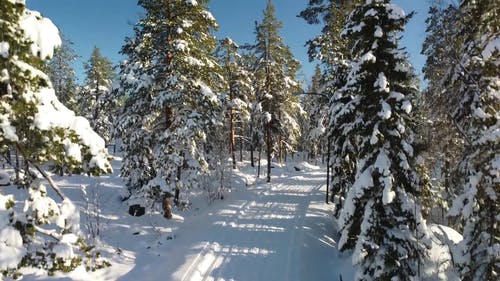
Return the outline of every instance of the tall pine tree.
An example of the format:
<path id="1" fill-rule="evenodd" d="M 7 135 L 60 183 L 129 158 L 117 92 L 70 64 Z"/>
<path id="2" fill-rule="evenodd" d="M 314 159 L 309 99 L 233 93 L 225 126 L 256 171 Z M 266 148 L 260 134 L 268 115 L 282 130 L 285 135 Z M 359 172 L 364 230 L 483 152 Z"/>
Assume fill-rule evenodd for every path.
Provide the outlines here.
<path id="1" fill-rule="evenodd" d="M 438 5 L 430 8 L 427 22 L 427 37 L 424 42 L 422 52 L 427 58 L 423 69 L 424 78 L 429 82 L 422 95 L 421 110 L 427 121 L 420 124 L 419 133 L 426 147 L 423 156 L 433 178 L 431 191 L 425 194 L 425 204 L 429 210 L 440 207 L 442 211 L 442 219 L 448 210 L 452 200 L 458 190 L 458 185 L 457 167 L 463 153 L 464 138 L 460 131 L 455 124 L 450 113 L 450 108 L 455 108 L 459 106 L 455 97 L 456 89 L 447 85 L 445 81 L 451 65 L 459 63 L 460 37 L 456 26 L 459 20 L 458 7 L 451 5 L 444 9 Z"/>
<path id="2" fill-rule="evenodd" d="M 111 138 L 111 129 L 112 119 L 116 108 L 116 101 L 112 95 L 112 81 L 114 77 L 114 73 L 111 61 L 102 55 L 99 48 L 95 47 L 94 48 L 89 59 L 84 65 L 86 74 L 85 83 L 83 87 L 80 91 L 77 98 L 78 100 L 79 113 L 91 121 L 93 129 L 101 135 L 105 140 L 108 145 Z"/>
<path id="3" fill-rule="evenodd" d="M 231 38 L 226 38 L 220 41 L 218 49 L 218 59 L 221 66 L 223 75 L 227 85 L 225 90 L 226 94 L 224 106 L 228 116 L 229 146 L 229 150 L 232 160 L 232 167 L 236 170 L 236 140 L 237 132 L 239 132 L 239 139 L 243 137 L 245 125 L 249 120 L 250 115 L 249 108 L 250 96 L 253 91 L 250 78 L 250 74 L 245 68 L 244 62 L 240 54 L 238 53 L 239 47 Z M 240 141 L 240 146 L 244 142 Z"/>
<path id="4" fill-rule="evenodd" d="M 175 203 L 179 202 L 180 192 L 199 186 L 200 178 L 209 171 L 205 152 L 206 130 L 216 118 L 219 105 L 218 97 L 211 87 L 218 84 L 220 68 L 213 58 L 216 41 L 211 32 L 217 27 L 215 19 L 207 9 L 207 1 L 163 0 L 142 0 L 138 3 L 146 12 L 145 17 L 135 25 L 135 37 L 127 41 L 122 52 L 130 58 L 121 70 L 122 82 L 120 92 L 128 98 L 117 125 L 124 143 L 124 166 L 122 170 L 128 172 L 134 171 L 134 182 L 137 186 L 131 186 L 137 198 L 156 199 L 160 188 L 170 191 L 175 191 Z M 137 158 L 148 162 L 148 173 L 141 174 L 133 162 Z M 140 139 L 147 147 L 139 147 L 129 139 L 145 133 Z M 140 130 L 135 133 L 132 129 Z"/>
<path id="5" fill-rule="evenodd" d="M 262 108 L 264 134 L 267 157 L 267 181 L 270 182 L 271 178 L 271 169 L 273 156 L 276 152 L 281 163 L 286 150 L 292 150 L 294 143 L 297 139 L 299 134 L 299 129 L 295 114 L 299 108 L 298 103 L 298 97 L 292 94 L 300 90 L 300 85 L 295 79 L 296 73 L 300 65 L 298 61 L 294 59 L 289 47 L 284 44 L 283 39 L 278 33 L 283 24 L 276 19 L 274 6 L 271 1 L 267 1 L 267 5 L 262 22 L 256 24 L 256 42 L 253 49 L 257 57 L 257 61 L 255 65 L 255 70 L 261 79 L 261 84 L 257 90 L 258 100 Z"/>
<path id="6" fill-rule="evenodd" d="M 318 36 L 308 41 L 310 59 L 319 59 L 323 65 L 323 81 L 322 94 L 329 98 L 328 103 L 328 114 L 326 118 L 326 130 L 325 135 L 327 146 L 327 182 L 330 186 L 330 169 L 333 173 L 331 177 L 331 195 L 327 194 L 335 204 L 335 217 L 339 217 L 348 190 L 354 181 L 356 157 L 355 148 L 352 143 L 355 136 L 342 134 L 343 124 L 351 122 L 353 117 L 352 113 L 346 105 L 351 99 L 350 95 L 340 91 L 346 82 L 348 71 L 348 62 L 351 58 L 350 47 L 350 38 L 342 37 L 341 32 L 349 14 L 353 9 L 355 4 L 362 1 L 316 0 L 310 0 L 306 9 L 299 14 L 310 24 L 323 24 L 322 33 Z"/>
<path id="7" fill-rule="evenodd" d="M 79 57 L 75 52 L 73 48 L 73 42 L 62 35 L 62 45 L 55 51 L 54 55 L 48 63 L 48 74 L 50 78 L 57 96 L 60 101 L 71 110 L 76 110 L 76 96 L 78 88 L 76 81 L 76 75 L 72 63 Z"/>

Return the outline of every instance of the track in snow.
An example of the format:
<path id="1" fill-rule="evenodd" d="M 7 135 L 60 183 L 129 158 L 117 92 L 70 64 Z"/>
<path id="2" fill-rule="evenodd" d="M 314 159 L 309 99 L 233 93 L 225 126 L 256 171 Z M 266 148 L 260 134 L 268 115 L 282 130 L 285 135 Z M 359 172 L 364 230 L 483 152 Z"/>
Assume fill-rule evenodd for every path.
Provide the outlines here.
<path id="1" fill-rule="evenodd" d="M 180 262 L 166 263 L 172 273 L 171 280 L 193 281 L 213 280 L 217 281 L 298 280 L 331 280 L 335 277 L 332 270 L 347 266 L 338 263 L 338 256 L 334 240 L 328 235 L 334 233 L 329 208 L 324 202 L 324 173 L 316 171 L 298 173 L 284 170 L 282 175 L 272 179 L 272 183 L 258 183 L 230 199 L 217 210 L 206 216 L 200 216 L 193 229 L 182 231 L 188 234 L 175 240 L 175 248 L 171 255 L 181 256 Z M 344 264 L 346 259 L 341 259 Z"/>

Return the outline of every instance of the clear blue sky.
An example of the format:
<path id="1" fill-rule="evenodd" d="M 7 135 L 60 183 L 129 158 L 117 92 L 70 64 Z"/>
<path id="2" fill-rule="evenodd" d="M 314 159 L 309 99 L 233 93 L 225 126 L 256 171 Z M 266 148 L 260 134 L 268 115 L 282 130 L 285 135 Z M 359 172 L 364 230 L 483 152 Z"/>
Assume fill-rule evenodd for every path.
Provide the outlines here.
<path id="1" fill-rule="evenodd" d="M 69 39 L 75 43 L 75 50 L 81 58 L 74 64 L 79 79 L 83 77 L 83 62 L 88 59 L 94 46 L 99 47 L 104 55 L 116 63 L 123 59 L 119 53 L 125 37 L 132 35 L 132 25 L 138 20 L 142 13 L 135 0 L 27 0 L 27 8 L 41 12 L 43 16 L 50 18 Z M 266 0 L 212 0 L 210 4 L 210 10 L 217 20 L 219 25 L 216 35 L 221 38 L 228 36 L 239 44 L 250 43 L 254 42 L 254 21 L 262 19 L 262 13 L 266 4 Z M 294 53 L 297 59 L 302 62 L 302 77 L 298 77 L 308 81 L 313 72 L 314 63 L 308 63 L 307 48 L 303 46 L 307 40 L 319 33 L 321 27 L 308 25 L 304 20 L 295 16 L 306 7 L 308 0 L 274 0 L 278 19 L 285 23 L 281 34 Z M 399 4 L 406 12 L 413 11 L 417 13 L 407 27 L 402 43 L 407 48 L 413 63 L 419 72 L 426 59 L 420 55 L 421 46 L 425 36 L 425 20 L 428 9 L 428 0 L 395 0 L 394 3 Z"/>

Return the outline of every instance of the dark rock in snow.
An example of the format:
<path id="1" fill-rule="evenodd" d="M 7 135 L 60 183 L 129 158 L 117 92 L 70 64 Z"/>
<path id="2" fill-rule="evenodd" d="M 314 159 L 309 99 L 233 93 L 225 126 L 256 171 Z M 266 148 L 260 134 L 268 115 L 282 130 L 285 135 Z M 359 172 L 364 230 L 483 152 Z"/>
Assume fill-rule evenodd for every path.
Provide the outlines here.
<path id="1" fill-rule="evenodd" d="M 134 204 L 129 207 L 129 214 L 132 216 L 137 216 L 137 217 L 141 216 L 145 214 L 145 207 L 143 207 L 138 204 Z"/>

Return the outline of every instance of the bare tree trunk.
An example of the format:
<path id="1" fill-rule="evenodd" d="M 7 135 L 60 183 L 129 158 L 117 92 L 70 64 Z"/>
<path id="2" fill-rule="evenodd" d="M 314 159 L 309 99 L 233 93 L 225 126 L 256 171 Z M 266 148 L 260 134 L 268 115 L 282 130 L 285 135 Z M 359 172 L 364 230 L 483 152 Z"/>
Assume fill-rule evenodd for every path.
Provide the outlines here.
<path id="1" fill-rule="evenodd" d="M 282 166 L 283 162 L 283 144 L 282 135 L 280 131 L 278 134 L 278 156 L 279 162 Z M 281 111 L 279 111 L 278 114 L 278 119 L 281 120 Z"/>
<path id="2" fill-rule="evenodd" d="M 328 135 L 327 150 L 327 170 L 326 189 L 326 204 L 330 203 L 329 202 L 329 193 L 330 175 L 330 167 L 331 149 L 331 139 Z"/>
<path id="3" fill-rule="evenodd" d="M 163 198 L 164 216 L 167 219 L 172 219 L 172 208 L 170 200 L 170 196 L 167 195 L 169 194 L 165 194 Z"/>
<path id="4" fill-rule="evenodd" d="M 251 117 L 250 124 L 250 159 L 251 167 L 255 167 L 254 158 L 255 141 L 254 137 L 253 126 L 253 121 L 254 121 L 253 117 Z"/>
<path id="5" fill-rule="evenodd" d="M 241 135 L 239 139 L 240 141 L 240 147 L 239 145 L 240 151 L 240 157 L 239 161 L 242 162 L 243 162 L 243 147 L 244 145 L 243 138 Z"/>
<path id="6" fill-rule="evenodd" d="M 266 139 L 267 159 L 267 180 L 265 181 L 270 182 L 271 180 L 271 172 L 272 148 L 272 141 L 270 131 L 270 123 L 269 123 L 267 124 L 266 125 Z"/>
<path id="7" fill-rule="evenodd" d="M 229 111 L 230 119 L 230 150 L 232 161 L 232 165 L 233 169 L 236 169 L 236 165 L 235 146 L 235 136 L 234 117 L 234 113 L 232 107 L 231 107 Z M 230 99 L 232 99 L 232 94 L 229 95 L 231 95 Z"/>
<path id="8" fill-rule="evenodd" d="M 177 172 L 176 182 L 175 186 L 174 197 L 174 203 L 177 207 L 179 205 L 180 193 L 179 184 L 178 184 L 181 178 L 182 170 L 182 166 L 179 166 Z"/>
<path id="9" fill-rule="evenodd" d="M 258 171 L 257 178 L 261 177 L 260 176 L 261 164 L 261 158 L 262 146 L 260 145 L 259 144 L 258 160 Z"/>
<path id="10" fill-rule="evenodd" d="M 19 152 L 16 146 L 15 150 L 16 170 L 15 168 L 16 174 L 16 182 L 19 182 L 20 178 L 20 165 L 19 156 Z"/>

